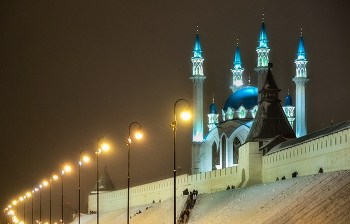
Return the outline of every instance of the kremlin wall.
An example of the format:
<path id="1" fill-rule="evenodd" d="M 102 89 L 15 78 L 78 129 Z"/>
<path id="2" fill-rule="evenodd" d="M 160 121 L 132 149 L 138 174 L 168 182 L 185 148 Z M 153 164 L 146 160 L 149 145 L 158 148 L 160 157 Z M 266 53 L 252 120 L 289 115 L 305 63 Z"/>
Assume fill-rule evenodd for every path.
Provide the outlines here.
<path id="1" fill-rule="evenodd" d="M 227 168 L 191 175 L 181 175 L 177 177 L 177 195 L 181 195 L 186 188 L 191 192 L 194 188 L 200 193 L 211 193 L 224 190 L 229 186 L 242 187 L 263 183 L 276 181 L 277 176 L 280 179 L 284 176 L 288 179 L 292 178 L 292 172 L 298 171 L 298 176 L 302 176 L 319 173 L 321 166 L 324 172 L 328 172 L 338 170 L 350 169 L 350 144 L 349 140 L 350 132 L 350 121 L 346 121 L 304 136 L 300 138 L 284 142 L 274 147 L 265 156 L 261 146 L 259 149 L 259 142 L 248 142 L 242 145 L 239 149 L 239 164 Z M 166 179 L 130 188 L 130 207 L 147 204 L 156 203 L 173 197 L 173 178 Z M 100 211 L 105 212 L 127 207 L 127 189 L 108 192 L 100 192 Z M 88 210 L 96 211 L 96 194 L 90 194 L 89 200 Z M 286 144 L 292 146 L 282 148 Z"/>

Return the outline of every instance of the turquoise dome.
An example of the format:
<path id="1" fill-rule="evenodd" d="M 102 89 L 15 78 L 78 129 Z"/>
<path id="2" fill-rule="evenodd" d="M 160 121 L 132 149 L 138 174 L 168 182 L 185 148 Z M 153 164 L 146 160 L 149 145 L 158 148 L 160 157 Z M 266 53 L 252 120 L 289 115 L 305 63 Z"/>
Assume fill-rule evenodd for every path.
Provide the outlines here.
<path id="1" fill-rule="evenodd" d="M 233 93 L 227 100 L 224 106 L 224 110 L 227 111 L 228 107 L 230 107 L 235 110 L 237 110 L 240 106 L 244 106 L 245 109 L 251 109 L 256 105 L 258 104 L 258 88 L 256 87 L 251 86 L 247 86 Z"/>

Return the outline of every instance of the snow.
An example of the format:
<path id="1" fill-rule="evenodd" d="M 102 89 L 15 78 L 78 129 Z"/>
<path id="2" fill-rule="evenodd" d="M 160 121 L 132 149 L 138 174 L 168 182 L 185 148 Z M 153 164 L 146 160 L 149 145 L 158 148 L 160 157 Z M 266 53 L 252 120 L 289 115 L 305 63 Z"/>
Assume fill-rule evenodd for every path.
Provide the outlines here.
<path id="1" fill-rule="evenodd" d="M 188 224 L 240 223 L 244 224 L 269 223 L 311 223 L 315 224 L 320 223 L 350 223 L 350 170 L 345 170 L 300 177 L 247 187 L 227 190 L 210 194 L 203 194 L 199 193 L 196 204 L 191 211 Z M 130 220 L 130 224 L 142 224 L 173 223 L 173 200 L 170 199 L 161 203 L 135 207 L 130 209 L 130 214 L 135 214 L 139 209 L 143 212 L 137 215 Z M 122 209 L 116 211 L 105 213 L 100 215 L 100 224 L 122 224 L 126 223 L 126 209 Z M 91 224 L 96 223 L 96 215 L 86 215 L 81 218 L 81 224 Z M 177 213 L 179 215 L 186 201 L 186 196 L 177 197 Z M 75 220 L 72 224 L 77 224 L 79 220 Z M 145 207 L 152 207 L 145 211 Z"/>

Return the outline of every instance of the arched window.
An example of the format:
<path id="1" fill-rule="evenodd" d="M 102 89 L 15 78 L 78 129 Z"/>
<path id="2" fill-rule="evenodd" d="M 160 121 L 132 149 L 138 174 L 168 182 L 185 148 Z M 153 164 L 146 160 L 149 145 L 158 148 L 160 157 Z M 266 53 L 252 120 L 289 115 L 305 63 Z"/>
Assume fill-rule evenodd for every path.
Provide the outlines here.
<path id="1" fill-rule="evenodd" d="M 216 142 L 214 142 L 212 146 L 212 170 L 216 170 L 216 166 L 214 165 L 219 165 L 219 162 L 220 154 L 218 150 Z"/>
<path id="2" fill-rule="evenodd" d="M 233 142 L 233 164 L 238 164 L 239 156 L 239 152 L 238 148 L 239 148 L 241 144 L 238 138 L 236 137 Z"/>
<path id="3" fill-rule="evenodd" d="M 222 136 L 222 168 L 226 168 L 226 137 L 224 136 Z"/>

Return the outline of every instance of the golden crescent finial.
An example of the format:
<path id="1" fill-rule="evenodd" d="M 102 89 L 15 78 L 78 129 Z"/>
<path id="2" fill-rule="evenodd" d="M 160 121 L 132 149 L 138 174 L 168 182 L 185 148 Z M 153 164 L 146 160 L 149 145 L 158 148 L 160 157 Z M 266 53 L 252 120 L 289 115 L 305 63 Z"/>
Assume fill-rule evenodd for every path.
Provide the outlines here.
<path id="1" fill-rule="evenodd" d="M 265 8 L 263 7 L 262 22 L 264 22 L 264 16 Z"/>

